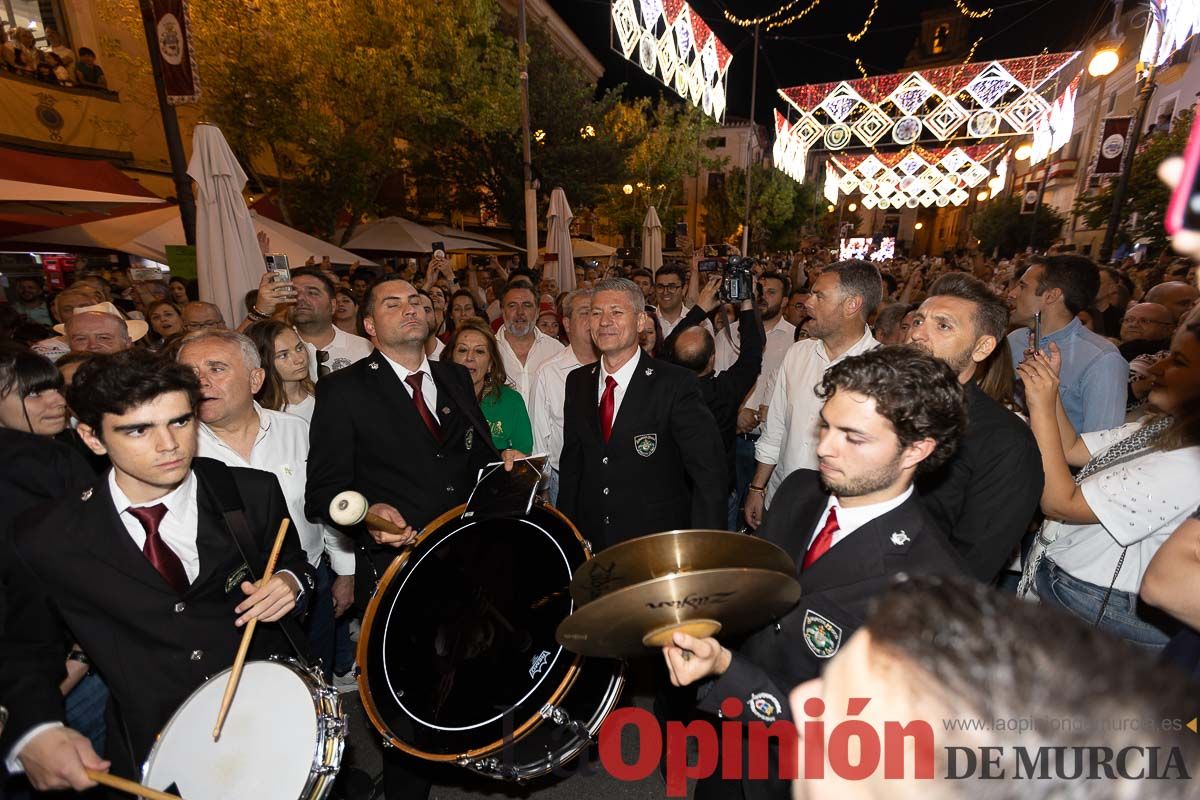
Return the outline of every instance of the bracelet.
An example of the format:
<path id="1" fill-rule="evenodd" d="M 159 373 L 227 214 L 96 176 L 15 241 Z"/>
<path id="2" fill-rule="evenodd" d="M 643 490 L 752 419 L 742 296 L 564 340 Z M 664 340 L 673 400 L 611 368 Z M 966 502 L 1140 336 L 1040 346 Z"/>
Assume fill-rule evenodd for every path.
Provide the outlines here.
<path id="1" fill-rule="evenodd" d="M 754 493 L 765 494 L 765 487 L 750 485 L 748 488 L 748 493 Z"/>
<path id="2" fill-rule="evenodd" d="M 264 321 L 270 318 L 270 315 L 264 313 L 258 310 L 256 304 L 248 308 L 248 317 L 257 321 Z"/>
<path id="3" fill-rule="evenodd" d="M 91 662 L 85 653 L 80 650 L 72 650 L 67 656 L 67 661 L 76 661 L 90 667 Z"/>

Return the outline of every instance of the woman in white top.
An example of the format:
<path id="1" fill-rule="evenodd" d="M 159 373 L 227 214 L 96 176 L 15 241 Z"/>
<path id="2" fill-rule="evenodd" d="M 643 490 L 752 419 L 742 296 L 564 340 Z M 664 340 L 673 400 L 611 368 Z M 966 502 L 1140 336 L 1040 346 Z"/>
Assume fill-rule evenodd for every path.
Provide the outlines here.
<path id="1" fill-rule="evenodd" d="M 246 332 L 258 349 L 266 374 L 263 384 L 255 399 L 265 408 L 284 412 L 298 416 L 311 423 L 315 402 L 315 386 L 310 376 L 307 350 L 294 329 L 282 322 L 273 319 L 254 323 Z"/>
<path id="2" fill-rule="evenodd" d="M 1058 369 L 1061 359 L 1056 345 L 1025 359 L 1017 370 L 1024 384 L 1031 425 L 1042 455 L 1045 483 L 1041 506 L 1047 520 L 1039 536 L 1039 546 L 1027 563 L 1023 589 L 1032 582 L 1042 603 L 1061 608 L 1133 644 L 1152 650 L 1163 648 L 1174 629 L 1168 616 L 1138 601 L 1138 592 L 1146 569 L 1158 548 L 1200 503 L 1200 321 L 1182 325 L 1172 341 L 1171 355 L 1154 366 L 1150 403 L 1159 413 L 1114 429 L 1078 435 L 1065 415 L 1058 391 Z M 1073 477 L 1070 467 L 1082 468 Z"/>

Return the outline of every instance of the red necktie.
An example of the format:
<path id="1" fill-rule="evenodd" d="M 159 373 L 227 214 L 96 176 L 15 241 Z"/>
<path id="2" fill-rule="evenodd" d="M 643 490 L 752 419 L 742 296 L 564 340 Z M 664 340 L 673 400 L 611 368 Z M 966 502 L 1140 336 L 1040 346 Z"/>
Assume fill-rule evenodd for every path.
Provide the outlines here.
<path id="1" fill-rule="evenodd" d="M 178 594 L 183 595 L 189 588 L 189 582 L 181 561 L 176 553 L 164 542 L 159 532 L 159 527 L 167 511 L 167 507 L 161 503 L 153 506 L 143 507 L 130 507 L 126 510 L 139 521 L 146 533 L 146 539 L 142 549 L 145 556 L 168 584 Z"/>
<path id="2" fill-rule="evenodd" d="M 618 384 L 611 375 L 606 377 L 605 389 L 601 399 L 599 407 L 601 427 L 603 439 L 607 443 L 610 439 L 615 410 L 615 390 Z"/>
<path id="3" fill-rule="evenodd" d="M 423 372 L 419 371 L 411 373 L 405 380 L 413 390 L 413 401 L 417 410 L 430 432 L 437 441 L 441 441 L 440 425 L 424 401 L 422 392 Z"/>
<path id="4" fill-rule="evenodd" d="M 811 544 L 803 561 L 802 570 L 806 570 L 831 548 L 833 540 L 833 534 L 839 530 L 839 526 L 836 514 L 836 507 L 830 507 L 826 522 Z"/>

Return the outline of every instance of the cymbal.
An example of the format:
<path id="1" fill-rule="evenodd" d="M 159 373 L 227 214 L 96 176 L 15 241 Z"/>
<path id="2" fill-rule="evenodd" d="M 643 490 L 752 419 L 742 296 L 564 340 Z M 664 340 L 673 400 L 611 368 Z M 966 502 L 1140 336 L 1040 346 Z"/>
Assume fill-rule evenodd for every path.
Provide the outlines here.
<path id="1" fill-rule="evenodd" d="M 557 641 L 567 649 L 584 656 L 609 657 L 629 657 L 645 653 L 648 647 L 660 647 L 668 643 L 673 631 L 682 630 L 696 636 L 735 635 L 763 626 L 795 605 L 802 594 L 795 576 L 771 569 L 745 568 L 719 568 L 660 577 L 612 591 L 579 608 L 558 626 L 556 633 Z"/>
<path id="2" fill-rule="evenodd" d="M 623 542 L 605 549 L 589 560 L 576 571 L 570 585 L 572 598 L 577 606 L 582 606 L 609 592 L 667 575 L 733 567 L 771 570 L 791 575 L 796 575 L 795 563 L 785 551 L 764 539 L 748 535 L 716 530 L 677 530 L 644 536 Z"/>

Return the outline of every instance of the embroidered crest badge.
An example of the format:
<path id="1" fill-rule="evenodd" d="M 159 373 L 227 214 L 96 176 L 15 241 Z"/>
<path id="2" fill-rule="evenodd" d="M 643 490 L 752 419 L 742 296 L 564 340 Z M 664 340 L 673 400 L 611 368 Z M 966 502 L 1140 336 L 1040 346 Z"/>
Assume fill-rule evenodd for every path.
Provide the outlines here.
<path id="1" fill-rule="evenodd" d="M 654 372 L 653 368 L 646 368 L 645 372 L 644 373 L 646 377 L 650 377 L 652 376 Z"/>
<path id="2" fill-rule="evenodd" d="M 93 489 L 90 488 L 86 490 L 81 494 L 81 501 L 88 501 L 92 497 L 93 493 Z"/>
<path id="3" fill-rule="evenodd" d="M 842 642 L 842 629 L 823 616 L 811 610 L 807 610 L 802 624 L 803 636 L 806 644 L 812 653 L 819 658 L 826 659 L 836 654 Z"/>
<path id="4" fill-rule="evenodd" d="M 890 538 L 893 544 L 897 546 L 902 546 L 906 544 L 910 541 L 910 538 L 903 529 L 899 531 L 892 533 Z"/>
<path id="5" fill-rule="evenodd" d="M 374 370 L 378 370 L 379 366 L 378 362 L 371 362 L 369 365 L 370 369 Z"/>
<path id="6" fill-rule="evenodd" d="M 243 563 L 229 575 L 225 583 L 225 593 L 230 594 L 244 580 L 249 576 L 250 571 L 249 566 L 245 563 Z"/>
<path id="7" fill-rule="evenodd" d="M 464 441 L 465 449 L 469 451 L 473 448 L 474 430 L 470 428 L 465 432 Z"/>
<path id="8" fill-rule="evenodd" d="M 634 437 L 634 443 L 636 452 L 643 457 L 649 457 L 656 451 L 657 445 L 657 434 L 643 434 Z"/>
<path id="9" fill-rule="evenodd" d="M 782 710 L 779 700 L 770 693 L 760 692 L 751 694 L 747 706 L 753 715 L 765 722 L 774 722 Z"/>

